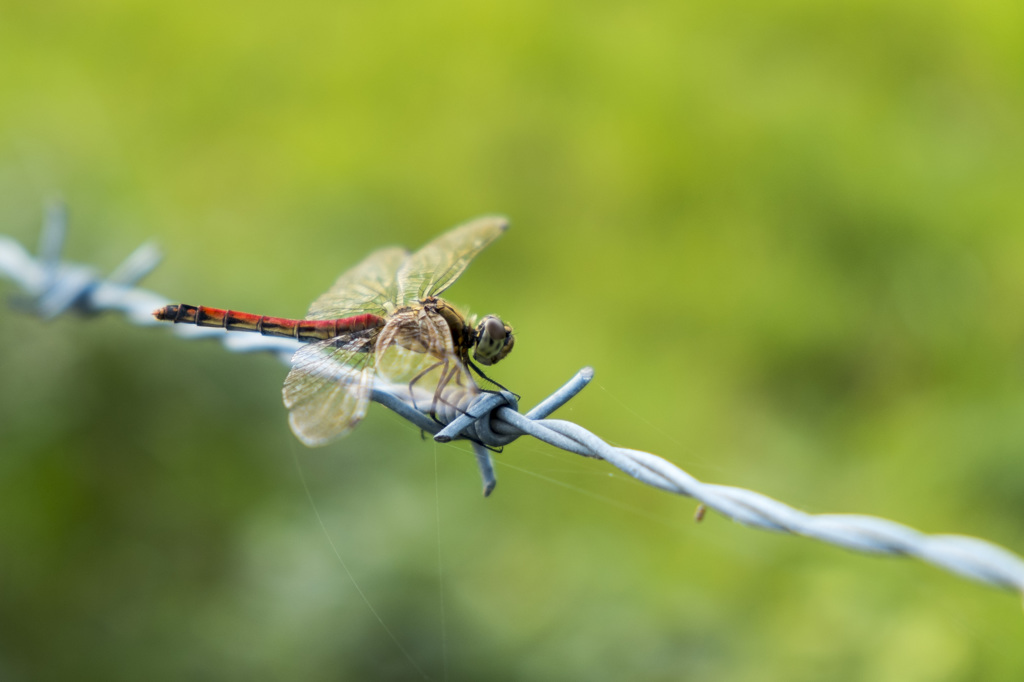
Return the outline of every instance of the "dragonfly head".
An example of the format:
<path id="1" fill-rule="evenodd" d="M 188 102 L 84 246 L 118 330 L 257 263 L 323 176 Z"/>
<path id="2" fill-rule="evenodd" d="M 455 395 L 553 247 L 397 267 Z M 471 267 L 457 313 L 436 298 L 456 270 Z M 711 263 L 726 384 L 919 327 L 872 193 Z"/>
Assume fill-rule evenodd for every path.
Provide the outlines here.
<path id="1" fill-rule="evenodd" d="M 511 350 L 514 344 L 514 336 L 511 326 L 505 323 L 495 315 L 488 315 L 479 324 L 476 331 L 476 339 L 472 358 L 482 365 L 489 366 L 503 359 Z"/>

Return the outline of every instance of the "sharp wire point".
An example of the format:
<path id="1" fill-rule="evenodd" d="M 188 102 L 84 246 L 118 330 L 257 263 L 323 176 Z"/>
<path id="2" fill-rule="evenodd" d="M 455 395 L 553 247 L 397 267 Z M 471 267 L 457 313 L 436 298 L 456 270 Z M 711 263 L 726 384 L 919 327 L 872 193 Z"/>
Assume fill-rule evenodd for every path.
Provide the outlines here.
<path id="1" fill-rule="evenodd" d="M 39 258 L 42 265 L 47 270 L 51 277 L 55 277 L 59 266 L 67 232 L 67 210 L 64 202 L 58 199 L 48 201 L 45 207 L 44 218 L 40 234 L 39 251 Z"/>

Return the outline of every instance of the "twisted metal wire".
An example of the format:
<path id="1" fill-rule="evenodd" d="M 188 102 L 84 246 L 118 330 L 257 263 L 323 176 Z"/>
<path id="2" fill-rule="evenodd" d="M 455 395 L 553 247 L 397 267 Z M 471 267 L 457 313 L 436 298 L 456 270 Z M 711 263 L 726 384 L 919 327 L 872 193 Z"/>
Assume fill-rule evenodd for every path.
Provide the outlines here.
<path id="1" fill-rule="evenodd" d="M 637 480 L 664 491 L 692 498 L 726 517 L 747 526 L 811 538 L 862 553 L 914 557 L 952 573 L 1024 595 L 1024 559 L 1010 551 L 986 540 L 960 535 L 930 535 L 880 517 L 850 514 L 808 514 L 752 490 L 702 482 L 657 455 L 631 449 L 614 447 L 575 423 L 546 417 L 582 390 L 593 377 L 593 369 L 584 368 L 561 388 L 524 415 L 519 412 L 515 397 L 506 392 L 482 394 L 463 414 L 444 426 L 415 410 L 391 391 L 374 389 L 372 399 L 393 410 L 442 443 L 458 438 L 472 439 L 487 495 L 494 487 L 493 467 L 487 447 L 498 449 L 525 434 L 572 453 L 605 461 Z M 62 207 L 56 206 L 47 211 L 40 246 L 40 257 L 34 257 L 14 240 L 0 235 L 0 274 L 14 281 L 25 294 L 16 304 L 46 319 L 71 311 L 90 313 L 116 310 L 138 325 L 153 325 L 152 311 L 168 302 L 166 298 L 134 286 L 157 265 L 161 256 L 149 243 L 136 250 L 108 278 L 101 278 L 93 268 L 64 262 L 59 256 L 67 224 Z M 226 334 L 223 329 L 176 325 L 173 332 L 187 338 L 218 337 L 229 350 L 239 352 L 270 351 L 289 364 L 298 342 L 271 337 Z"/>

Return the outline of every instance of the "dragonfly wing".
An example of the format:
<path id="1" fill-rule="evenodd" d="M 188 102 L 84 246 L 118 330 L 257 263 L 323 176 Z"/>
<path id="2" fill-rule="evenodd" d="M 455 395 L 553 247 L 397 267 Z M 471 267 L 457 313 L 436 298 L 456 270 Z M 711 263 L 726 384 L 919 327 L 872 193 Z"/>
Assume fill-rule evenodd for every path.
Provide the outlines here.
<path id="1" fill-rule="evenodd" d="M 396 295 L 396 273 L 408 256 L 408 251 L 399 247 L 389 247 L 374 252 L 361 262 L 341 275 L 329 290 L 314 301 L 310 308 L 306 319 L 319 320 L 337 319 L 367 313 L 383 316 L 387 313 L 385 303 L 393 301 Z"/>
<path id="2" fill-rule="evenodd" d="M 373 329 L 355 335 L 342 346 L 338 347 L 338 339 L 329 339 L 302 346 L 293 357 L 293 367 L 286 378 L 283 390 L 284 403 L 290 411 L 289 422 L 294 434 L 307 446 L 321 446 L 345 434 L 365 416 L 372 386 Z"/>
<path id="3" fill-rule="evenodd" d="M 397 278 L 398 305 L 409 305 L 443 292 L 460 276 L 474 257 L 507 229 L 508 221 L 504 217 L 489 216 L 474 220 L 453 229 L 430 242 L 406 260 L 399 270 Z"/>

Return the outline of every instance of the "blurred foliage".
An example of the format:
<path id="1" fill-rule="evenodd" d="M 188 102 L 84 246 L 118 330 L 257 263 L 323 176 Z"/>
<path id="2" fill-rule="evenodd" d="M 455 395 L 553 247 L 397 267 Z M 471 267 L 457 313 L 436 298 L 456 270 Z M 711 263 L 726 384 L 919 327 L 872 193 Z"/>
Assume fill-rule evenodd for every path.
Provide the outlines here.
<path id="1" fill-rule="evenodd" d="M 514 225 L 448 293 L 456 304 L 505 316 L 518 328 L 516 351 L 493 374 L 534 404 L 586 363 L 597 368 L 595 384 L 560 413 L 614 442 L 664 455 L 705 480 L 751 487 L 812 511 L 878 513 L 930 532 L 962 532 L 1024 549 L 1024 126 L 1024 5 L 1016 1 L 623 3 L 337 2 L 245 3 L 9 2 L 0 11 L 0 231 L 33 245 L 43 199 L 60 194 L 72 210 L 68 257 L 110 268 L 143 239 L 157 238 L 168 257 L 146 286 L 179 301 L 296 316 L 345 268 L 384 243 L 418 246 L 448 227 L 482 213 L 505 212 Z M 267 357 L 239 356 L 110 317 L 42 322 L 3 306 L 0 338 L 0 679 L 404 679 L 457 679 L 1000 680 L 1024 676 L 1020 600 L 912 562 L 876 559 L 728 524 L 713 514 L 693 525 L 693 504 L 635 485 L 603 466 L 523 440 L 499 455 L 499 488 L 484 501 L 468 449 L 422 442 L 413 428 L 378 407 L 352 436 L 323 450 L 304 450 L 289 433 L 278 393 L 285 369 Z"/>

